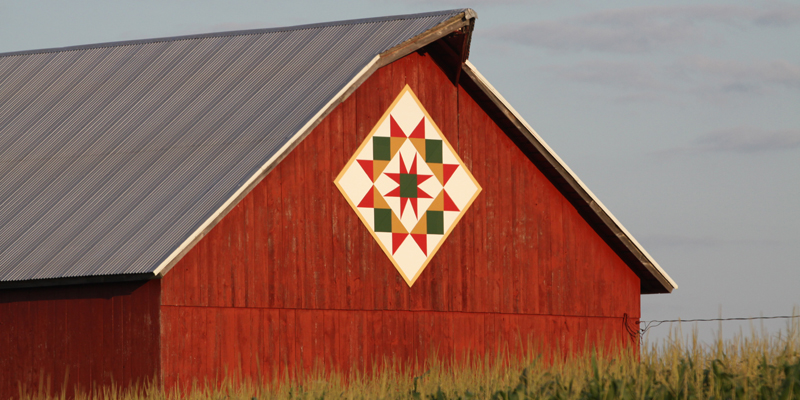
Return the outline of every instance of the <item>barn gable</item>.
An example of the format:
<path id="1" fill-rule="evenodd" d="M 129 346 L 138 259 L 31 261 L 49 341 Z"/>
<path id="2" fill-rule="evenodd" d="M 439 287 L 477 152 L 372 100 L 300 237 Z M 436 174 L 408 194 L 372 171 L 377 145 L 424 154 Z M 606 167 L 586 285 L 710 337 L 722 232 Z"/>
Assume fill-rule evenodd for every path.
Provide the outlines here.
<path id="1" fill-rule="evenodd" d="M 497 114 L 520 133 L 522 147 L 538 158 L 589 219 L 641 277 L 643 293 L 669 292 L 677 285 L 468 61 L 469 42 L 475 15 L 470 9 L 282 28 L 0 54 L 0 102 L 1 159 L 17 161 L 4 163 L 0 197 L 8 199 L 0 213 L 0 288 L 150 279 L 162 276 L 206 232 L 317 123 L 377 68 L 432 42 L 441 52 L 440 63 L 456 81 L 463 72 L 495 107 Z"/>
<path id="2" fill-rule="evenodd" d="M 435 48 L 423 48 L 377 70 L 325 119 L 213 229 L 191 249 L 161 281 L 162 287 L 162 371 L 165 384 L 179 382 L 181 376 L 211 376 L 221 370 L 241 365 L 247 375 L 259 370 L 269 374 L 281 373 L 286 367 L 310 371 L 318 362 L 329 368 L 370 370 L 383 359 L 396 359 L 407 366 L 431 356 L 433 348 L 445 360 L 468 351 L 493 354 L 507 346 L 517 354 L 528 337 L 546 346 L 567 345 L 577 350 L 585 346 L 636 342 L 628 330 L 639 316 L 640 279 L 584 218 L 546 174 L 533 163 L 508 132 L 493 119 L 466 84 L 455 85 L 438 61 Z M 483 189 L 414 285 L 409 286 L 332 182 L 406 85 L 413 90 Z M 200 360 L 170 356 L 166 354 L 191 354 Z"/>

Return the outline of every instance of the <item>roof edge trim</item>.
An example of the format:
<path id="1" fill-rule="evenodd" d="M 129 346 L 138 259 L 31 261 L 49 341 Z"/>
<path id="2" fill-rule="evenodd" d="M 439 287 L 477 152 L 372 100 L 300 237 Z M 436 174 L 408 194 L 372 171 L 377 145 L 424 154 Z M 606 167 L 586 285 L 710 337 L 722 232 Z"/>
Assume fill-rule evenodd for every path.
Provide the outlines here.
<path id="1" fill-rule="evenodd" d="M 452 9 L 446 10 L 414 14 L 404 14 L 391 16 L 355 19 L 290 26 L 225 31 L 197 34 L 193 34 L 164 37 L 104 42 L 70 46 L 16 51 L 0 53 L 0 57 L 53 53 L 77 50 L 81 50 L 123 46 L 196 39 L 248 35 L 299 30 L 348 25 L 410 19 L 449 14 L 465 14 L 467 19 L 472 18 L 477 18 L 477 14 L 472 9 Z"/>
<path id="2" fill-rule="evenodd" d="M 591 191 L 521 116 L 488 81 L 475 67 L 468 59 L 464 64 L 464 70 L 492 100 L 495 104 L 502 109 L 509 118 L 514 119 L 515 124 L 535 147 L 543 149 L 545 157 L 563 177 L 587 202 L 589 206 L 611 230 L 627 248 L 631 249 L 643 265 L 662 285 L 666 292 L 671 292 L 679 287 L 675 282 L 660 266 Z"/>
<path id="3" fill-rule="evenodd" d="M 478 16 L 472 9 L 463 9 L 457 14 L 447 20 L 424 32 L 377 55 L 368 63 L 334 96 L 286 143 L 216 211 L 191 235 L 166 258 L 162 262 L 153 272 L 157 278 L 161 278 L 203 237 L 242 199 L 282 161 L 297 144 L 301 141 L 340 103 L 344 101 L 370 76 L 379 68 L 386 65 L 443 37 L 450 33 L 463 27 L 471 27 L 470 22 Z M 440 15 L 448 12 L 436 12 L 429 15 Z"/>

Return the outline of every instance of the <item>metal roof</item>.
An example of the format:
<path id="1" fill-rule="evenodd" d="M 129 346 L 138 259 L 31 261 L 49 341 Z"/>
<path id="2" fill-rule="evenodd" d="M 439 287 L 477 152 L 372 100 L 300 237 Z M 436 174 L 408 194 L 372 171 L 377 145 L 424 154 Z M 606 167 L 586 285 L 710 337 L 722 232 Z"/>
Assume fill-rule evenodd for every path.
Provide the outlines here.
<path id="1" fill-rule="evenodd" d="M 77 283 L 87 277 L 122 279 L 155 277 L 165 271 L 236 203 L 299 140 L 361 80 L 381 64 L 381 57 L 400 48 L 407 52 L 442 36 L 475 16 L 471 10 L 452 10 L 441 12 L 272 29 L 233 32 L 0 54 L 0 283 Z"/>

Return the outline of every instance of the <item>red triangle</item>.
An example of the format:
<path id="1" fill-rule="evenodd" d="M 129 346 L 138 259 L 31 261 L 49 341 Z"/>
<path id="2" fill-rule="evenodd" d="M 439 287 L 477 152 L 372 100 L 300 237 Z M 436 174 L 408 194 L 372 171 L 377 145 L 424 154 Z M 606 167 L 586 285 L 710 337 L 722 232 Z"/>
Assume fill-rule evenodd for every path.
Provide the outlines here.
<path id="1" fill-rule="evenodd" d="M 370 180 L 374 182 L 373 173 L 373 160 L 357 160 L 357 161 L 361 167 L 370 179 Z"/>
<path id="2" fill-rule="evenodd" d="M 432 198 L 432 196 L 431 196 L 422 190 L 423 189 L 418 188 L 417 191 L 417 198 Z"/>
<path id="3" fill-rule="evenodd" d="M 367 193 L 360 203 L 359 203 L 357 207 L 365 207 L 374 208 L 374 193 L 375 187 L 373 186 Z"/>
<path id="4" fill-rule="evenodd" d="M 407 169 L 402 156 L 402 153 L 399 154 L 400 168 L 400 173 L 403 174 L 409 174 L 408 169 Z M 398 182 L 399 184 L 399 179 Z"/>
<path id="5" fill-rule="evenodd" d="M 394 181 L 399 184 L 400 182 L 400 174 L 396 173 L 384 173 L 384 175 L 385 175 Z"/>
<path id="6" fill-rule="evenodd" d="M 400 216 L 401 218 L 404 213 L 404 210 L 407 203 L 409 202 L 410 198 L 400 197 L 401 205 L 401 209 Z M 398 197 L 399 195 L 399 187 L 397 190 L 398 192 Z"/>
<path id="7" fill-rule="evenodd" d="M 417 173 L 417 159 L 416 154 L 413 158 L 412 164 L 408 173 L 411 174 L 416 175 Z"/>
<path id="8" fill-rule="evenodd" d="M 425 119 L 424 116 L 417 126 L 410 135 L 409 138 L 413 138 L 424 139 L 425 137 L 425 128 L 424 121 L 425 123 Z"/>
<path id="9" fill-rule="evenodd" d="M 390 137 L 399 137 L 406 138 L 407 136 L 399 126 L 393 117 L 393 116 L 390 115 Z"/>
<path id="10" fill-rule="evenodd" d="M 411 234 L 411 236 L 415 241 L 425 255 L 427 255 L 427 235 L 425 234 Z"/>
<path id="11" fill-rule="evenodd" d="M 396 251 L 408 236 L 410 234 L 406 233 L 392 233 L 392 253 L 393 255 Z"/>
<path id="12" fill-rule="evenodd" d="M 417 208 L 418 204 L 418 199 L 416 198 L 408 198 L 408 200 L 411 204 L 416 218 L 417 217 L 418 219 L 418 212 Z M 402 210 L 401 213 L 402 215 Z"/>
<path id="13" fill-rule="evenodd" d="M 400 197 L 400 188 L 398 185 L 398 187 L 387 193 L 383 196 L 390 197 Z"/>
<path id="14" fill-rule="evenodd" d="M 442 191 L 443 195 L 443 210 L 446 211 L 456 211 L 456 212 L 460 211 L 448 194 L 444 190 Z"/>
<path id="15" fill-rule="evenodd" d="M 446 184 L 452 176 L 459 166 L 458 164 L 444 164 L 443 167 L 443 178 L 444 184 Z"/>

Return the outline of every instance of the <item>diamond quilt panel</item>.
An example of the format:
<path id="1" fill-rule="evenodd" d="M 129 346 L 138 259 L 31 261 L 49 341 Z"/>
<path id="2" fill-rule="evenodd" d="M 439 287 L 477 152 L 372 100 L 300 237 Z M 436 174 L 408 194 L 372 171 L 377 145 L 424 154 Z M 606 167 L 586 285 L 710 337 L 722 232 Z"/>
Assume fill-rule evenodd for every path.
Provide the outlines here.
<path id="1" fill-rule="evenodd" d="M 412 286 L 440 246 L 480 192 L 481 188 L 426 111 L 410 88 L 406 86 L 376 125 L 335 180 L 336 185 L 408 284 Z"/>

